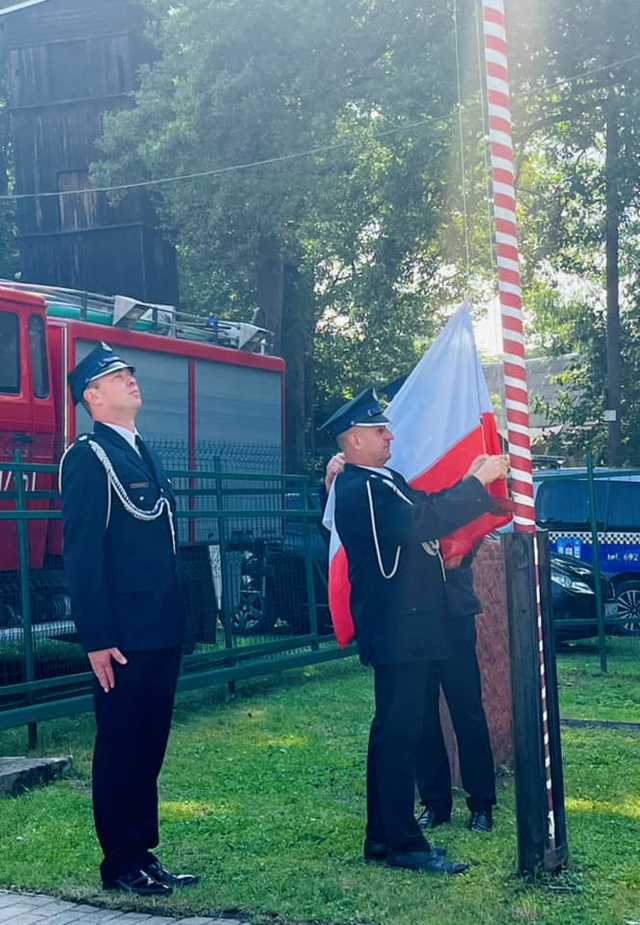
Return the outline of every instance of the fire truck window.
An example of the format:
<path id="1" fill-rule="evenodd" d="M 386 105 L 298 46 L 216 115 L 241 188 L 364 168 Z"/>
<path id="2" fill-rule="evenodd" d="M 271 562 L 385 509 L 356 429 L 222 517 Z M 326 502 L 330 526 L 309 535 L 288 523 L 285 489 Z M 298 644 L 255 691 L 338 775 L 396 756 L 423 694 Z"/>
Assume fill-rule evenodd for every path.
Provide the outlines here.
<path id="1" fill-rule="evenodd" d="M 42 317 L 33 314 L 29 319 L 28 329 L 33 381 L 33 395 L 38 398 L 46 398 L 49 394 L 49 385 L 46 344 L 45 327 Z"/>
<path id="2" fill-rule="evenodd" d="M 0 393 L 18 394 L 20 389 L 19 327 L 17 314 L 12 313 L 4 313 L 0 314 Z"/>

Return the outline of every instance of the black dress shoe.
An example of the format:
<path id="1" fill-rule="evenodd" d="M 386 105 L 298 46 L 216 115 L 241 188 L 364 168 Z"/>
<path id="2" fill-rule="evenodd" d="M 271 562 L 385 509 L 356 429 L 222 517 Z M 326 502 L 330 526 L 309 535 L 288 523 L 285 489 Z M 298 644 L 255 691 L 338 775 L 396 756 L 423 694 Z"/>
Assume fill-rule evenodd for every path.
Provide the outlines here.
<path id="1" fill-rule="evenodd" d="M 482 833 L 488 833 L 493 829 L 492 813 L 490 809 L 480 810 L 472 811 L 468 826 L 471 831 Z"/>
<path id="2" fill-rule="evenodd" d="M 152 877 L 144 869 L 137 869 L 110 880 L 103 880 L 103 889 L 108 890 L 114 890 L 126 892 L 141 896 L 154 897 L 166 897 L 172 894 L 173 890 L 171 885 L 163 883 Z"/>
<path id="3" fill-rule="evenodd" d="M 379 862 L 386 861 L 389 852 L 386 843 L 376 841 L 366 838 L 364 844 L 364 856 L 365 860 Z M 444 857 L 448 851 L 444 848 L 438 847 L 432 847 L 430 851 L 439 856 Z"/>
<path id="4" fill-rule="evenodd" d="M 174 874 L 168 871 L 159 861 L 155 861 L 145 865 L 144 872 L 156 882 L 172 889 L 178 889 L 197 884 L 200 878 L 198 876 L 190 874 Z"/>
<path id="5" fill-rule="evenodd" d="M 397 867 L 422 872 L 431 872 L 451 875 L 461 873 L 468 869 L 468 864 L 452 861 L 434 850 L 424 851 L 394 852 L 389 854 L 387 860 L 388 866 Z"/>
<path id="6" fill-rule="evenodd" d="M 431 830 L 450 821 L 450 813 L 442 813 L 431 807 L 427 807 L 418 818 L 418 824 L 422 830 Z"/>

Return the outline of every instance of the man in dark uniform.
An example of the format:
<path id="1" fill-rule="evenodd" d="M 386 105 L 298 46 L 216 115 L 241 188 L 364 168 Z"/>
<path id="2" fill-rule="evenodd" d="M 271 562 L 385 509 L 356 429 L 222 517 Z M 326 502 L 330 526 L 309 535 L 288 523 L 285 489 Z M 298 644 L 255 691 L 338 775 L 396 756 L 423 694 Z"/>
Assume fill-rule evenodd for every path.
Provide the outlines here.
<path id="1" fill-rule="evenodd" d="M 431 662 L 451 655 L 446 630 L 448 615 L 444 570 L 438 539 L 495 507 L 484 486 L 507 473 L 505 457 L 488 457 L 474 474 L 447 491 L 431 494 L 411 489 L 402 476 L 386 467 L 393 437 L 372 388 L 367 390 L 337 411 L 323 427 L 337 438 L 345 459 L 344 469 L 335 483 L 335 526 L 348 556 L 351 602 L 361 660 L 375 669 L 375 714 L 370 733 L 367 773 L 367 829 L 364 852 L 368 860 L 386 860 L 391 866 L 446 873 L 461 873 L 467 866 L 447 860 L 440 851 L 431 849 L 413 814 L 417 762 Z"/>
<path id="2" fill-rule="evenodd" d="M 448 568 L 446 572 L 446 589 L 450 618 L 447 626 L 452 653 L 450 658 L 432 661 L 426 696 L 422 738 L 417 765 L 417 786 L 425 809 L 418 821 L 422 828 L 432 829 L 450 820 L 452 808 L 451 777 L 449 761 L 442 732 L 439 707 L 441 687 L 446 699 L 458 745 L 462 784 L 468 795 L 467 804 L 470 811 L 469 827 L 472 831 L 486 833 L 492 830 L 492 808 L 496 803 L 495 770 L 488 726 L 482 702 L 481 678 L 476 651 L 476 633 L 475 618 L 482 608 L 473 588 L 472 557 L 469 553 L 457 567 Z"/>
<path id="3" fill-rule="evenodd" d="M 181 655 L 184 616 L 176 569 L 175 506 L 170 484 L 157 457 L 142 441 L 134 425 L 143 401 L 132 369 L 104 343 L 99 345 L 70 373 L 69 382 L 74 403 L 82 401 L 94 420 L 93 434 L 80 436 L 64 455 L 60 467 L 64 530 L 64 561 L 71 597 L 73 618 L 95 676 L 94 698 L 97 729 L 93 762 L 93 802 L 96 830 L 104 856 L 101 866 L 102 886 L 146 896 L 168 895 L 174 888 L 196 883 L 196 876 L 171 874 L 151 852 L 159 842 L 157 782 L 168 738 Z"/>
<path id="4" fill-rule="evenodd" d="M 463 787 L 468 794 L 467 803 L 470 811 L 469 826 L 471 831 L 486 833 L 493 829 L 492 809 L 496 802 L 495 769 L 488 725 L 482 702 L 481 676 L 476 651 L 476 618 L 482 608 L 474 590 L 472 566 L 474 551 L 463 558 L 460 563 L 446 569 L 446 597 L 450 617 L 445 627 L 452 657 L 442 660 L 431 660 L 425 696 L 422 738 L 418 752 L 416 782 L 424 810 L 417 820 L 421 828 L 429 830 L 449 821 L 452 809 L 451 772 L 440 720 L 440 689 L 444 692 L 457 741 Z M 344 453 L 337 453 L 327 464 L 325 487 L 328 493 L 332 481 L 345 467 Z M 479 465 L 485 457 L 477 459 L 475 465 Z"/>

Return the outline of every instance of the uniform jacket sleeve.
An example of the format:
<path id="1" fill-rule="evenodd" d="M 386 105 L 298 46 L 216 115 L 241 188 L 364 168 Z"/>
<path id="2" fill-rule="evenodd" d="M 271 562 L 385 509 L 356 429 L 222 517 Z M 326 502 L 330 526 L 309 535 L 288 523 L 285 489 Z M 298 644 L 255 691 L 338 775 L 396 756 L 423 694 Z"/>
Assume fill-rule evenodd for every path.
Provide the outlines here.
<path id="1" fill-rule="evenodd" d="M 430 494 L 411 490 L 409 497 L 413 503 L 409 504 L 400 497 L 380 478 L 369 478 L 376 529 L 385 542 L 398 546 L 403 546 L 437 539 L 448 534 L 485 513 L 494 510 L 491 498 L 479 481 L 471 475 L 448 490 Z M 370 517 L 364 521 L 360 521 L 357 526 L 364 532 L 371 533 Z"/>
<path id="2" fill-rule="evenodd" d="M 72 448 L 64 461 L 62 471 L 62 500 L 65 573 L 69 584 L 73 617 L 84 649 L 89 652 L 118 646 L 107 578 L 107 560 L 106 535 L 108 508 L 108 485 L 105 471 L 87 443 Z"/>

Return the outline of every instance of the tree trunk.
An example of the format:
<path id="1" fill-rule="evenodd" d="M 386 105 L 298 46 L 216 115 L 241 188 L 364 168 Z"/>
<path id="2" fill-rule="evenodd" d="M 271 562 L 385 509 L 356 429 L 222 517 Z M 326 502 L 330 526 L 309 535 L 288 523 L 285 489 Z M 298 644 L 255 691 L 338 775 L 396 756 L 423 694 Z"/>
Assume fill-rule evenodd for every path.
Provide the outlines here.
<path id="1" fill-rule="evenodd" d="M 284 266 L 280 243 L 276 235 L 264 235 L 259 239 L 257 266 L 257 297 L 258 305 L 262 311 L 260 322 L 262 326 L 273 333 L 273 350 L 276 355 L 280 355 L 282 351 L 282 327 L 284 284 Z"/>
<path id="2" fill-rule="evenodd" d="M 608 466 L 618 466 L 622 464 L 620 404 L 621 360 L 621 333 L 619 303 L 619 198 L 617 178 L 617 161 L 620 147 L 617 102 L 615 90 L 612 90 L 608 98 L 606 129 L 606 275 L 607 301 L 607 342 L 606 346 L 607 366 L 607 408 L 615 419 L 608 422 Z"/>
<path id="3" fill-rule="evenodd" d="M 313 286 L 310 276 L 302 271 L 294 263 L 286 263 L 285 268 L 284 302 L 282 338 L 283 355 L 287 364 L 285 395 L 286 418 L 287 424 L 286 468 L 288 472 L 301 473 L 305 471 L 306 463 L 306 429 L 308 417 L 306 411 L 306 361 L 308 353 L 309 330 L 313 317 Z"/>

